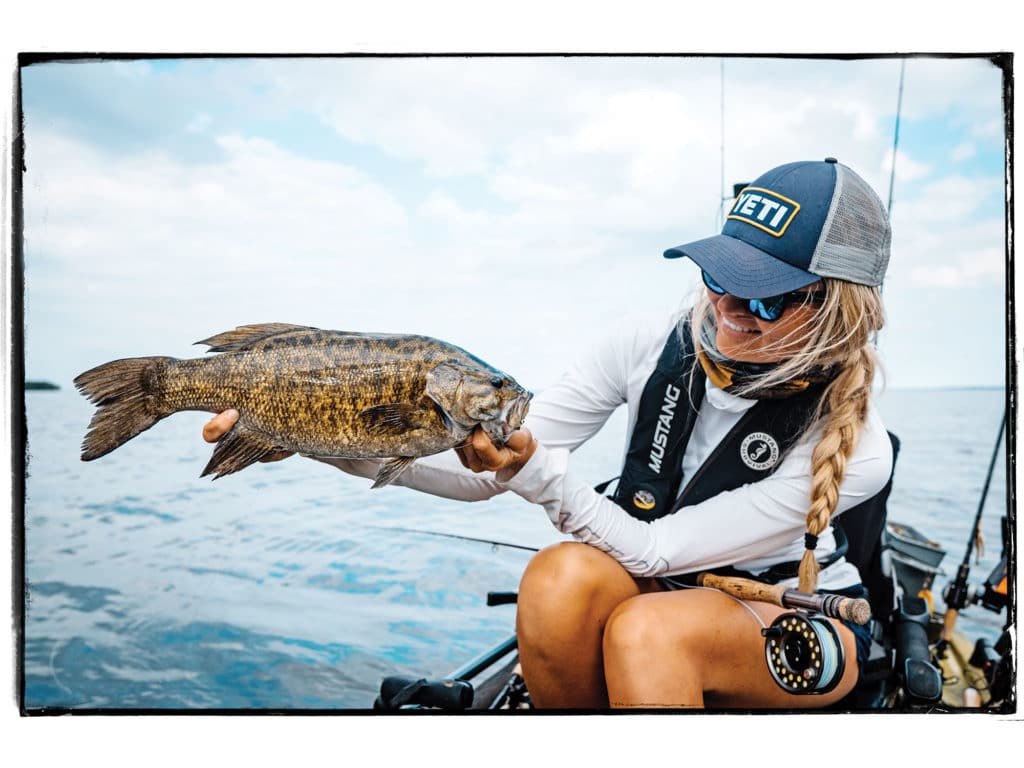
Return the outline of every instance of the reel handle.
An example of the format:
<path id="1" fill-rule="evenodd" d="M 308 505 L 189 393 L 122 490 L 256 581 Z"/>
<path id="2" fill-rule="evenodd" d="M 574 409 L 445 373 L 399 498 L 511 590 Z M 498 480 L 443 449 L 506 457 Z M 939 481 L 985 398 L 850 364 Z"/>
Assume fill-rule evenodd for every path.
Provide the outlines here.
<path id="1" fill-rule="evenodd" d="M 718 589 L 741 599 L 760 601 L 786 608 L 803 608 L 815 610 L 829 617 L 843 619 L 861 625 L 867 624 L 871 618 L 870 604 L 865 599 L 843 597 L 838 595 L 824 594 L 809 594 L 786 588 L 779 585 L 771 585 L 744 578 L 720 576 L 710 573 L 700 574 L 697 580 L 698 585 Z"/>

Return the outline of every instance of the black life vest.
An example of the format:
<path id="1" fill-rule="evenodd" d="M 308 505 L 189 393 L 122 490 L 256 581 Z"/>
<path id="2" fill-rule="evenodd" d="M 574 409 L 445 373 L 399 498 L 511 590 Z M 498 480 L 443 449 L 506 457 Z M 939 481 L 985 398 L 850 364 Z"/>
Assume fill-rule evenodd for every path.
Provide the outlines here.
<path id="1" fill-rule="evenodd" d="M 645 385 L 624 466 L 612 499 L 633 517 L 648 521 L 662 517 L 684 506 L 697 504 L 718 494 L 767 477 L 775 470 L 787 452 L 803 434 L 823 393 L 823 385 L 815 386 L 786 398 L 761 400 L 748 409 L 692 477 L 683 478 L 682 461 L 706 387 L 706 375 L 696 359 L 690 326 L 687 321 L 679 334 L 674 328 L 666 342 L 655 369 Z M 686 481 L 681 495 L 678 489 Z"/>
<path id="2" fill-rule="evenodd" d="M 697 361 L 688 321 L 679 335 L 673 328 L 642 394 L 626 460 L 612 499 L 631 515 L 647 522 L 770 475 L 805 431 L 825 387 L 819 385 L 784 399 L 762 400 L 750 407 L 689 480 L 682 476 L 682 459 L 705 392 L 706 376 Z M 899 440 L 890 432 L 893 449 L 893 465 L 887 485 L 878 493 L 843 513 L 843 526 L 832 524 L 837 549 L 820 563 L 823 568 L 844 556 L 857 567 L 873 595 L 879 595 L 878 615 L 884 615 L 884 591 L 875 583 L 882 580 L 878 554 Z M 799 561 L 780 563 L 755 578 L 772 583 L 797 576 Z M 754 577 L 732 568 L 720 568 L 715 572 Z M 603 494 L 610 480 L 595 489 Z M 672 576 L 672 580 L 689 581 L 686 576 Z M 676 496 L 684 479 L 687 483 L 682 493 Z"/>

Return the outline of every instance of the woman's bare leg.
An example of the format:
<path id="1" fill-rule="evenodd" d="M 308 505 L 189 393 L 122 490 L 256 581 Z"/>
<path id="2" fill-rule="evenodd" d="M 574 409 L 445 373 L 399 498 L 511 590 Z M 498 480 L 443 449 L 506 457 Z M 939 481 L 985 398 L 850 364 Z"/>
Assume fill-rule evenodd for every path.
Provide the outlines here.
<path id="1" fill-rule="evenodd" d="M 541 550 L 528 564 L 520 584 L 516 627 L 523 674 L 534 706 L 548 708 L 603 708 L 608 706 L 602 655 L 602 638 L 608 617 L 622 601 L 658 587 L 652 580 L 636 580 L 616 561 L 593 546 L 567 541 Z"/>
<path id="2" fill-rule="evenodd" d="M 857 678 L 856 645 L 851 630 L 837 623 L 847 662 L 840 684 L 829 693 L 818 695 L 796 695 L 785 692 L 772 680 L 764 656 L 764 638 L 760 635 L 761 625 L 742 604 L 719 592 L 707 590 L 684 590 L 636 596 L 619 604 L 606 624 L 603 646 L 605 679 L 611 707 L 649 707 L 792 708 L 821 707 L 836 702 L 852 690 Z M 784 610 L 765 603 L 747 603 L 767 626 Z"/>

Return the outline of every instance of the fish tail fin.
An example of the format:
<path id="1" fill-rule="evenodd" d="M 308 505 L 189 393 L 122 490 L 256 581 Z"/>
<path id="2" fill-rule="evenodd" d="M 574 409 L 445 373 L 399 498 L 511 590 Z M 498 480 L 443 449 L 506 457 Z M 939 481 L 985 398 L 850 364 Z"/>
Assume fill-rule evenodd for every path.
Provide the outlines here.
<path id="1" fill-rule="evenodd" d="M 90 461 L 106 455 L 174 411 L 165 409 L 162 404 L 160 379 L 173 357 L 147 357 L 112 361 L 85 372 L 74 379 L 75 387 L 97 407 L 82 445 L 82 461 Z"/>

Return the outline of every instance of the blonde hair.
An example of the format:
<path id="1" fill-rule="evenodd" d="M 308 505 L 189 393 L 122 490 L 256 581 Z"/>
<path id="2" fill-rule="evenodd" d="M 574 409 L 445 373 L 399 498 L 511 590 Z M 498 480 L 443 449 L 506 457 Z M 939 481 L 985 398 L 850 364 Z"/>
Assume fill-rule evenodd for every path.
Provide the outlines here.
<path id="1" fill-rule="evenodd" d="M 879 366 L 872 339 L 883 326 L 885 318 L 880 289 L 834 279 L 823 279 L 824 301 L 818 309 L 783 338 L 760 350 L 785 355 L 781 362 L 756 380 L 735 392 L 740 396 L 797 379 L 816 369 L 832 368 L 836 373 L 825 389 L 813 419 L 824 419 L 822 437 L 812 451 L 811 467 L 812 481 L 806 524 L 807 532 L 816 538 L 827 529 L 838 505 L 839 489 L 845 475 L 847 461 L 854 449 L 867 413 L 875 371 Z M 819 565 L 811 548 L 805 550 L 799 569 L 799 590 L 809 593 L 816 590 Z M 711 313 L 711 305 L 705 291 L 690 314 L 695 348 L 701 351 L 700 330 Z"/>

